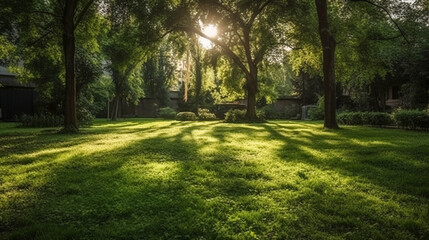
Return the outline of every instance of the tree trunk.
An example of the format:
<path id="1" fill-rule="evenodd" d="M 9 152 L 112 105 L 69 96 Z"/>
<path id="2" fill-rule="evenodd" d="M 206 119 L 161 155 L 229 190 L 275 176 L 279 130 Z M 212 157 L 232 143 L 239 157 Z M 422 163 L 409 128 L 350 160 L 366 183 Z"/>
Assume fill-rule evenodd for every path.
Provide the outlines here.
<path id="1" fill-rule="evenodd" d="M 118 117 L 119 107 L 119 97 L 117 96 L 115 96 L 114 100 L 114 104 L 113 106 L 111 120 L 113 121 L 117 121 Z"/>
<path id="2" fill-rule="evenodd" d="M 199 54 L 198 52 L 195 61 L 195 102 L 197 114 L 199 108 L 201 95 L 202 83 L 202 67 L 201 60 Z"/>
<path id="3" fill-rule="evenodd" d="M 246 116 L 245 114 L 246 119 L 250 121 L 257 120 L 256 111 L 256 103 L 257 83 L 257 70 L 256 68 L 252 68 L 251 73 L 246 79 L 247 83 L 247 94 L 248 92 L 247 101 L 247 105 Z"/>
<path id="4" fill-rule="evenodd" d="M 325 106 L 324 127 L 331 129 L 337 129 L 338 127 L 336 120 L 336 101 L 335 78 L 335 53 L 336 43 L 330 31 L 329 27 L 327 7 L 327 0 L 315 0 L 317 8 L 317 12 L 319 23 L 319 32 L 321 40 L 323 51 L 323 64 L 324 86 L 324 94 Z"/>
<path id="5" fill-rule="evenodd" d="M 66 0 L 65 3 L 63 18 L 63 45 L 65 65 L 65 75 L 66 95 L 64 116 L 64 132 L 77 132 L 78 130 L 76 110 L 76 90 L 75 67 L 75 46 L 74 23 L 74 17 L 76 6 L 76 0 Z"/>

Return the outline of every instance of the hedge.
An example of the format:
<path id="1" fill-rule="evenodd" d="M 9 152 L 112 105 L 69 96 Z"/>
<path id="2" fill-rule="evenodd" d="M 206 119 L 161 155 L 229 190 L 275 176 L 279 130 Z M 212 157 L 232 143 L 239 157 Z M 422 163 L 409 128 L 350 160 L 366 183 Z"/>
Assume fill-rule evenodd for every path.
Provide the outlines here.
<path id="1" fill-rule="evenodd" d="M 27 115 L 22 115 L 19 120 L 21 124 L 22 127 L 61 127 L 64 123 L 64 117 L 61 115 L 54 115 L 47 113 L 48 114 L 33 115 L 35 116 Z"/>
<path id="2" fill-rule="evenodd" d="M 341 124 L 350 125 L 363 125 L 382 126 L 392 125 L 392 120 L 391 116 L 387 113 L 379 112 L 344 112 L 339 114 L 338 114 L 337 118 L 338 120 Z"/>
<path id="3" fill-rule="evenodd" d="M 405 110 L 399 109 L 393 113 L 393 118 L 395 121 L 398 127 L 406 129 L 420 129 L 429 130 L 429 113 L 425 111 L 413 110 Z"/>
<path id="4" fill-rule="evenodd" d="M 254 122 L 265 122 L 264 113 L 261 111 L 257 111 L 257 118 L 251 121 L 250 121 L 245 118 L 246 112 L 246 110 L 242 110 L 234 109 L 236 110 L 231 110 L 226 113 L 225 116 L 225 122 L 234 123 Z"/>

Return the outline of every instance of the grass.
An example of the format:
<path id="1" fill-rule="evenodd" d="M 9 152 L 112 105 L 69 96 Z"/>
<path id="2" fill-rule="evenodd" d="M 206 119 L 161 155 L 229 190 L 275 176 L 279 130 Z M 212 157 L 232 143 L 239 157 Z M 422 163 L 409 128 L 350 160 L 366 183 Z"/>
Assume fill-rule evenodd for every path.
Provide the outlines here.
<path id="1" fill-rule="evenodd" d="M 134 119 L 125 121 L 113 122 L 98 121 L 93 127 L 83 129 L 79 135 L 57 135 L 55 129 L 20 129 L 9 123 L 0 123 L 0 239 L 310 239 L 429 239 L 429 133 L 362 127 L 346 127 L 338 131 L 323 130 L 320 122 L 274 121 L 262 124 L 231 124 L 216 122 L 186 122 Z"/>

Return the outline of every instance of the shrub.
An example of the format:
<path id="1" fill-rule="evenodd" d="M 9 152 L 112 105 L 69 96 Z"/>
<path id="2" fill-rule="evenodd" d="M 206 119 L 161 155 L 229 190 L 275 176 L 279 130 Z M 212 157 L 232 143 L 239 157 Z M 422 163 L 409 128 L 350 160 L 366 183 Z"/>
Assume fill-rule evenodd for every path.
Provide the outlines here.
<path id="1" fill-rule="evenodd" d="M 92 125 L 94 118 L 95 118 L 93 114 L 86 108 L 81 108 L 77 110 L 77 117 L 79 126 L 88 126 Z"/>
<path id="2" fill-rule="evenodd" d="M 197 118 L 195 114 L 196 113 L 190 112 L 179 112 L 176 117 L 177 120 L 182 121 L 195 121 Z"/>
<path id="3" fill-rule="evenodd" d="M 322 95 L 321 97 L 319 97 L 317 104 L 317 106 L 318 107 L 309 109 L 308 113 L 309 117 L 313 120 L 323 120 L 324 118 L 324 99 Z"/>
<path id="4" fill-rule="evenodd" d="M 280 118 L 280 114 L 276 111 L 274 109 L 273 105 L 267 105 L 258 110 L 263 114 L 266 119 L 278 119 Z"/>
<path id="5" fill-rule="evenodd" d="M 216 117 L 220 119 L 224 119 L 225 117 L 225 115 L 228 111 L 236 109 L 244 110 L 246 109 L 246 105 L 242 104 L 219 104 L 215 105 L 213 113 L 214 112 L 216 116 Z"/>
<path id="6" fill-rule="evenodd" d="M 344 112 L 337 115 L 337 117 L 338 121 L 342 124 L 351 125 L 362 125 L 383 126 L 390 125 L 392 122 L 391 116 L 389 114 L 381 112 Z"/>
<path id="7" fill-rule="evenodd" d="M 198 109 L 198 119 L 202 121 L 206 121 L 215 120 L 217 119 L 215 115 L 216 114 L 211 113 L 208 109 L 200 109 L 202 108 Z"/>
<path id="8" fill-rule="evenodd" d="M 409 129 L 429 129 L 429 115 L 426 111 L 410 110 L 405 110 L 399 109 L 393 113 L 393 117 L 398 127 Z"/>
<path id="9" fill-rule="evenodd" d="M 384 126 L 391 125 L 393 121 L 392 122 L 392 118 L 390 114 L 382 112 L 366 112 L 364 113 L 363 114 L 363 118 L 364 124 L 366 124 L 374 126 Z"/>
<path id="10" fill-rule="evenodd" d="M 242 110 L 234 109 L 236 110 L 231 110 L 226 113 L 225 116 L 225 122 L 233 123 L 252 122 L 264 122 L 264 115 L 262 111 L 257 111 L 256 114 L 257 119 L 250 121 L 245 118 L 246 112 L 246 110 Z"/>
<path id="11" fill-rule="evenodd" d="M 360 112 L 344 112 L 337 115 L 337 119 L 339 122 L 339 123 L 347 125 L 361 125 L 363 124 L 362 113 Z"/>
<path id="12" fill-rule="evenodd" d="M 64 120 L 63 116 L 53 115 L 49 113 L 45 114 L 35 115 L 34 116 L 26 115 L 25 114 L 21 116 L 19 120 L 21 124 L 22 127 L 59 127 L 63 125 L 64 121 Z"/>
<path id="13" fill-rule="evenodd" d="M 170 107 L 164 107 L 166 108 L 161 108 L 159 111 L 159 115 L 161 118 L 168 119 L 174 119 L 176 117 L 177 113 L 175 110 Z"/>
<path id="14" fill-rule="evenodd" d="M 233 123 L 240 122 L 245 122 L 245 118 L 246 110 L 232 109 L 234 110 L 229 110 L 225 115 L 225 122 Z"/>
<path id="15" fill-rule="evenodd" d="M 290 119 L 295 118 L 299 115 L 301 107 L 297 104 L 293 104 L 289 106 L 288 106 L 283 109 L 279 110 L 275 110 L 273 105 L 266 105 L 259 109 L 259 113 L 263 116 L 263 119 Z"/>

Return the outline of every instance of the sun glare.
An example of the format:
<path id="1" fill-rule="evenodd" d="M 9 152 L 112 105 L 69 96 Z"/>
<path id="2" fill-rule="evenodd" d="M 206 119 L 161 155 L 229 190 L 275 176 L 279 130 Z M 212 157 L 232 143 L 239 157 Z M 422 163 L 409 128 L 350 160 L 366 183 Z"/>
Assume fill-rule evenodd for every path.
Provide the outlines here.
<path id="1" fill-rule="evenodd" d="M 217 36 L 218 30 L 217 32 L 217 27 L 214 25 L 210 24 L 202 28 L 202 32 L 209 37 L 213 38 Z M 201 37 L 199 37 L 199 41 L 202 46 L 206 49 L 210 49 L 214 47 L 214 44 L 209 40 L 205 38 Z"/>

